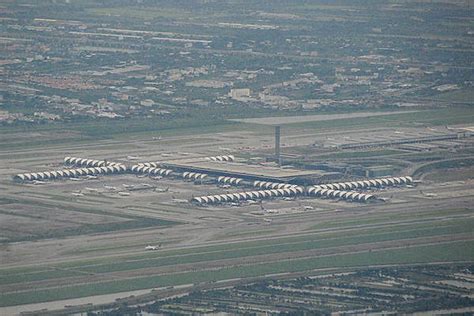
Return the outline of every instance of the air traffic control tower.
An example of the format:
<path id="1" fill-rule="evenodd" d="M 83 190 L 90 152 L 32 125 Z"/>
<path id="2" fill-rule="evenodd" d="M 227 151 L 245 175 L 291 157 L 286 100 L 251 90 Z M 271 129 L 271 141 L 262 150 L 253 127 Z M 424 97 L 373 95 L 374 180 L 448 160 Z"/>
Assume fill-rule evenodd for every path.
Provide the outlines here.
<path id="1" fill-rule="evenodd" d="M 277 162 L 278 166 L 281 166 L 281 152 L 280 145 L 281 127 L 279 126 L 275 126 L 275 161 Z"/>

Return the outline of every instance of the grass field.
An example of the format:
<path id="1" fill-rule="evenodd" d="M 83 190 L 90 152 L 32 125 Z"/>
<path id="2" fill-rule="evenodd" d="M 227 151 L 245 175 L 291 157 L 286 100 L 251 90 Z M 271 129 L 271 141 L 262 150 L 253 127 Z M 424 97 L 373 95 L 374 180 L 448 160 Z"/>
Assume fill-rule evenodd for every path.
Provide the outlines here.
<path id="1" fill-rule="evenodd" d="M 128 257 L 120 257 L 120 261 L 131 261 L 144 260 L 168 257 L 208 253 L 221 251 L 253 248 L 295 243 L 340 237 L 339 232 L 325 232 L 326 229 L 350 229 L 353 231 L 345 231 L 345 236 L 349 236 L 366 235 L 420 229 L 430 229 L 438 226 L 440 220 L 443 226 L 473 223 L 471 219 L 455 218 L 458 216 L 468 216 L 471 211 L 461 210 L 436 211 L 428 212 L 423 214 L 415 212 L 410 214 L 395 216 L 375 216 L 359 221 L 354 220 L 323 222 L 312 227 L 310 231 L 302 236 L 233 243 L 220 246 L 215 246 L 195 247 L 186 249 L 143 254 L 138 254 Z M 62 269 L 72 268 L 79 269 L 84 266 L 106 265 L 110 263 L 116 264 L 117 260 L 116 258 L 109 259 L 99 259 L 76 261 L 55 266 Z M 0 275 L 16 273 L 27 273 L 32 268 L 27 268 L 27 270 L 17 269 L 0 270 Z M 390 222 L 397 219 L 400 223 L 395 225 Z M 49 266 L 44 266 L 37 269 L 48 270 Z M 456 217 L 451 219 L 443 219 L 448 215 Z M 383 227 L 375 226 L 377 224 Z M 416 218 L 416 222 L 412 221 Z"/>
<path id="2" fill-rule="evenodd" d="M 433 222 L 409 223 L 372 228 L 368 227 L 353 228 L 353 230 L 346 230 L 343 237 L 339 232 L 326 233 L 322 232 L 293 237 L 233 243 L 217 246 L 198 247 L 173 251 L 166 251 L 115 258 L 87 260 L 59 264 L 52 266 L 44 266 L 34 269 L 30 268 L 20 269 L 0 269 L 0 284 L 4 284 L 45 280 L 91 273 L 95 274 L 142 269 L 147 268 L 236 258 L 320 249 L 343 246 L 365 244 L 369 243 L 453 234 L 470 233 L 474 223 L 474 219 L 464 218 L 444 220 L 437 224 Z"/>
<path id="3" fill-rule="evenodd" d="M 224 110 L 209 117 L 206 111 L 199 113 L 190 113 L 189 117 L 166 120 L 158 118 L 143 119 L 139 118 L 123 120 L 108 120 L 84 121 L 38 125 L 30 125 L 26 124 L 6 127 L 0 127 L 0 132 L 5 138 L 10 134 L 15 141 L 7 142 L 1 149 L 6 150 L 41 147 L 72 143 L 76 145 L 102 139 L 121 139 L 125 134 L 129 137 L 143 137 L 160 135 L 164 137 L 215 133 L 220 132 L 245 130 L 251 132 L 262 134 L 271 134 L 274 129 L 270 126 L 264 126 L 260 124 L 247 124 L 226 120 L 232 118 L 248 117 L 249 111 L 239 114 L 233 110 Z M 453 107 L 433 110 L 425 110 L 414 113 L 404 113 L 381 116 L 324 121 L 287 124 L 288 127 L 295 128 L 334 130 L 340 130 L 340 128 L 358 128 L 396 126 L 412 127 L 417 124 L 438 125 L 463 124 L 474 122 L 474 112 L 468 107 Z M 17 139 L 15 133 L 35 132 L 52 133 L 59 130 L 67 130 L 77 134 L 68 134 L 61 138 L 48 139 L 46 135 L 43 140 Z M 281 113 L 285 115 L 341 114 L 345 112 L 323 112 Z M 250 113 L 256 117 L 266 116 L 267 111 L 253 111 Z"/>
<path id="4" fill-rule="evenodd" d="M 472 175 L 474 174 L 474 167 L 470 166 L 472 167 L 462 168 L 462 172 L 452 172 L 452 170 L 436 170 L 428 174 L 423 178 L 426 180 L 434 181 L 438 182 L 453 181 L 467 181 L 471 179 L 472 179 Z"/>
<path id="5" fill-rule="evenodd" d="M 289 127 L 328 129 L 353 128 L 359 126 L 376 128 L 389 126 L 412 127 L 418 124 L 425 124 L 437 126 L 441 125 L 460 124 L 472 123 L 474 120 L 474 111 L 468 107 L 454 107 L 450 108 L 445 108 L 434 110 L 427 110 L 411 113 L 403 113 L 391 115 L 360 118 L 334 120 L 328 121 L 308 122 L 288 124 Z"/>
<path id="6" fill-rule="evenodd" d="M 442 101 L 451 102 L 455 102 L 472 104 L 474 99 L 474 91 L 471 89 L 460 89 L 462 90 L 457 90 L 440 94 L 434 97 L 433 98 L 433 99 L 437 99 Z"/>
<path id="7" fill-rule="evenodd" d="M 178 224 L 178 222 L 154 218 L 143 217 L 123 214 L 117 214 L 107 209 L 107 203 L 108 197 L 101 197 L 101 199 L 82 199 L 80 205 L 74 204 L 71 199 L 63 195 L 51 193 L 47 194 L 35 194 L 20 191 L 17 198 L 0 200 L 0 204 L 9 205 L 8 210 L 0 210 L 0 214 L 12 215 L 40 220 L 47 219 L 50 215 L 47 210 L 54 210 L 61 209 L 70 212 L 104 216 L 108 218 L 108 222 L 103 223 L 79 222 L 79 226 L 45 229 L 34 232 L 28 232 L 28 230 L 23 234 L 8 236 L 3 235 L 6 232 L 0 232 L 0 236 L 5 237 L 2 243 L 25 241 L 31 241 L 52 238 L 63 238 L 69 236 L 74 236 L 88 234 L 111 232 L 124 230 L 157 227 L 167 227 Z M 36 208 L 36 213 L 21 213 L 15 210 L 16 207 L 22 208 L 22 205 L 34 205 Z M 66 222 L 70 221 L 75 222 L 73 217 L 61 219 Z M 38 197 L 44 198 L 40 201 L 34 198 Z"/>
<path id="8" fill-rule="evenodd" d="M 33 290 L 19 293 L 0 295 L 0 306 L 9 306 L 13 305 L 71 298 L 142 289 L 203 282 L 210 282 L 228 279 L 251 277 L 277 273 L 305 271 L 314 269 L 355 267 L 360 266 L 404 263 L 426 263 L 444 261 L 457 261 L 474 260 L 474 240 L 465 242 L 455 242 L 447 244 L 427 245 L 412 247 L 342 255 L 332 255 L 306 259 L 284 260 L 263 264 L 253 264 L 242 266 L 233 266 L 216 270 L 180 273 L 165 275 L 141 277 L 133 279 L 105 282 L 96 284 L 76 285 L 53 289 L 44 289 L 40 291 Z"/>
<path id="9" fill-rule="evenodd" d="M 333 247 L 374 242 L 404 239 L 447 234 L 463 233 L 470 232 L 473 222 L 468 224 L 447 226 L 443 227 L 409 230 L 402 230 L 398 232 L 390 233 L 381 233 L 366 235 L 354 235 L 349 238 L 343 238 L 307 240 L 298 242 L 292 242 L 276 243 L 265 246 L 235 248 L 230 244 L 227 251 L 214 252 L 210 252 L 194 255 L 180 256 L 137 261 L 116 263 L 99 266 L 88 266 L 76 267 L 82 271 L 97 273 L 101 273 L 113 271 L 121 271 L 169 265 L 192 263 L 206 261 L 236 258 L 260 255 L 266 255 L 274 253 L 281 253 Z"/>
<path id="10" fill-rule="evenodd" d="M 427 220 L 427 221 L 442 217 L 449 216 L 460 216 L 467 215 L 471 214 L 471 211 L 467 209 L 461 209 L 457 210 L 437 210 L 425 212 L 417 212 L 416 210 L 411 213 L 407 214 L 389 215 L 383 215 L 367 216 L 362 219 L 340 220 L 335 221 L 333 220 L 329 221 L 325 221 L 311 227 L 310 230 L 314 230 L 326 228 L 345 228 L 352 227 L 355 225 L 363 225 L 378 224 L 386 222 L 390 222 L 394 220 L 401 221 L 406 221 L 410 222 L 413 220 L 422 221 Z"/>

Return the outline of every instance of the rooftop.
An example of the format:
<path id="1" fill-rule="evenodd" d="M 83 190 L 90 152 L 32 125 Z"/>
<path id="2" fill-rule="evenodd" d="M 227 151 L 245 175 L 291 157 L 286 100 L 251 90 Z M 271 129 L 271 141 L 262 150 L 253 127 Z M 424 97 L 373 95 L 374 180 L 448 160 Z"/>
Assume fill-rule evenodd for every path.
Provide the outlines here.
<path id="1" fill-rule="evenodd" d="M 198 172 L 200 171 L 204 173 L 213 173 L 225 175 L 230 175 L 242 177 L 264 178 L 283 181 L 289 180 L 296 177 L 321 176 L 325 174 L 324 172 L 313 170 L 301 170 L 290 168 L 285 168 L 285 169 L 276 167 L 259 165 L 253 165 L 236 162 L 222 162 L 208 161 L 202 158 L 187 158 L 182 159 L 163 161 L 162 164 L 170 168 L 191 169 Z"/>

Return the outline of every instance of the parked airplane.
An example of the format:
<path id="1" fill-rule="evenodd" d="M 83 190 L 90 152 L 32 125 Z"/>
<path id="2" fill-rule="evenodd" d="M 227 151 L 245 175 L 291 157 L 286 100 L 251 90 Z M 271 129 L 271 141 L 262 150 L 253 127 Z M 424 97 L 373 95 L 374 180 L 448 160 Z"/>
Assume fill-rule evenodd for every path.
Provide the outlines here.
<path id="1" fill-rule="evenodd" d="M 272 214 L 275 214 L 280 212 L 278 210 L 266 209 L 265 208 L 265 212 Z"/>
<path id="2" fill-rule="evenodd" d="M 46 184 L 46 182 L 44 181 L 36 180 L 32 182 L 34 183 L 33 184 L 37 185 Z"/>
<path id="3" fill-rule="evenodd" d="M 158 250 L 161 246 L 161 244 L 157 246 L 147 245 L 145 248 L 145 250 L 152 250 L 150 251 Z"/>
<path id="4" fill-rule="evenodd" d="M 260 204 L 260 209 L 266 212 L 267 213 L 279 213 L 279 211 L 277 210 L 266 209 L 263 205 L 261 201 L 259 204 Z"/>
<path id="5" fill-rule="evenodd" d="M 173 198 L 172 201 L 178 203 L 188 203 L 188 200 L 182 199 Z"/>
<path id="6" fill-rule="evenodd" d="M 437 197 L 438 195 L 434 193 L 426 193 L 421 190 L 420 189 L 420 193 L 427 197 Z"/>

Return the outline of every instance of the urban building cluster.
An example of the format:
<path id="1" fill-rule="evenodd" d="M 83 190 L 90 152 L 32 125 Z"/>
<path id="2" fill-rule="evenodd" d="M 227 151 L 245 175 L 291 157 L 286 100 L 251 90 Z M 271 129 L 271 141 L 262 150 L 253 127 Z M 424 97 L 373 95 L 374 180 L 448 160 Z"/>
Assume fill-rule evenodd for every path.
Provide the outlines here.
<path id="1" fill-rule="evenodd" d="M 367 108 L 428 107 L 449 105 L 445 96 L 454 93 L 461 97 L 473 87 L 471 70 L 463 66 L 472 49 L 472 30 L 454 23 L 435 26 L 443 29 L 444 37 L 429 36 L 425 21 L 439 15 L 438 8 L 401 11 L 396 15 L 379 16 L 378 8 L 355 9 L 351 12 L 337 11 L 334 21 L 318 22 L 327 19 L 328 10 L 306 12 L 296 5 L 291 13 L 280 14 L 259 10 L 251 14 L 239 13 L 237 17 L 229 16 L 208 4 L 201 7 L 194 3 L 190 5 L 196 13 L 191 24 L 185 11 L 181 17 L 172 3 L 165 5 L 170 12 L 176 12 L 173 22 L 159 22 L 160 12 L 146 12 L 140 6 L 118 9 L 110 2 L 79 5 L 67 2 L 58 5 L 61 13 L 51 15 L 53 4 L 48 1 L 42 4 L 32 4 L 32 10 L 13 2 L 6 3 L 0 22 L 2 53 L 0 57 L 0 71 L 4 79 L 0 81 L 0 124 L 70 121 L 89 119 L 117 120 L 134 117 L 164 119 L 185 117 L 190 110 L 208 108 L 227 111 L 231 108 L 291 111 L 312 111 Z M 206 7 L 215 11 L 216 20 L 211 21 L 201 11 Z M 292 10 L 292 6 L 274 4 L 273 11 Z M 455 101 L 461 105 L 470 101 L 465 97 Z M 372 14 L 372 19 L 366 20 L 366 14 Z"/>

